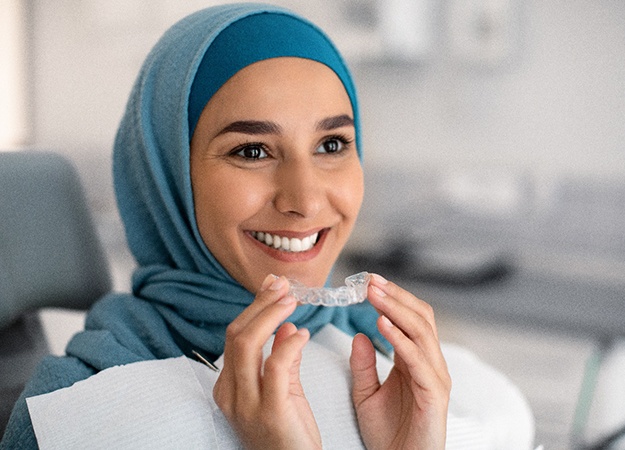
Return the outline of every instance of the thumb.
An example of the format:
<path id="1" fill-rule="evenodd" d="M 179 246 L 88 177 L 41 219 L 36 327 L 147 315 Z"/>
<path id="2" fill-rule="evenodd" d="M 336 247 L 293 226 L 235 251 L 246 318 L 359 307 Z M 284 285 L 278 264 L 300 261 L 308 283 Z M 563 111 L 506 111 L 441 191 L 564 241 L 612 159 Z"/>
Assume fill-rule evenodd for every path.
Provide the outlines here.
<path id="1" fill-rule="evenodd" d="M 356 409 L 380 388 L 380 384 L 376 368 L 376 356 L 374 347 L 368 337 L 363 334 L 357 334 L 352 343 L 352 352 L 350 358 L 350 365 L 352 373 L 353 386 L 352 391 L 353 401 Z"/>
<path id="2" fill-rule="evenodd" d="M 288 338 L 297 332 L 297 328 L 294 324 L 289 322 L 284 322 L 278 329 L 275 334 L 274 341 L 272 345 L 272 352 L 276 350 L 281 344 L 283 342 Z"/>

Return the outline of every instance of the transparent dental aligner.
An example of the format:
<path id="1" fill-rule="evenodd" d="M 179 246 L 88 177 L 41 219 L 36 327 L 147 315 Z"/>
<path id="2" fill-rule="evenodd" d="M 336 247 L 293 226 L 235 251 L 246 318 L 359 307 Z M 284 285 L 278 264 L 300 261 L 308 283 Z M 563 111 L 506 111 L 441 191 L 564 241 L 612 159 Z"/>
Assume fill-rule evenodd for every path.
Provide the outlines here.
<path id="1" fill-rule="evenodd" d="M 362 302 L 366 299 L 367 293 L 367 288 L 371 277 L 368 272 L 361 272 L 350 276 L 345 279 L 345 286 L 334 288 L 310 288 L 295 280 L 289 280 L 290 286 L 289 294 L 295 297 L 300 303 L 316 305 L 331 306 L 346 306 Z"/>

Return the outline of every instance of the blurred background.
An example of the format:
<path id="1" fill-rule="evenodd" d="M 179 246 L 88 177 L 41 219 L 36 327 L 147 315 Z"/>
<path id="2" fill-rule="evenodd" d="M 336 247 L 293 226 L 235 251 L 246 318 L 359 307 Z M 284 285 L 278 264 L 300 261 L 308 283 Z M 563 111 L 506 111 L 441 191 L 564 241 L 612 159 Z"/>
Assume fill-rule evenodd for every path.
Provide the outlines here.
<path id="1" fill-rule="evenodd" d="M 577 441 L 598 442 L 625 424 L 625 351 L 620 338 L 625 329 L 625 2 L 616 0 L 285 0 L 269 2 L 293 9 L 322 26 L 342 50 L 357 82 L 362 113 L 367 193 L 360 223 L 335 276 L 375 266 L 436 307 L 442 340 L 463 344 L 512 379 L 528 398 L 536 416 L 537 443 L 551 449 L 574 448 Z M 47 149 L 68 156 L 77 167 L 111 265 L 116 289 L 126 290 L 133 263 L 128 253 L 113 196 L 110 165 L 113 140 L 128 95 L 143 59 L 165 29 L 189 12 L 221 2 L 193 0 L 0 0 L 0 150 Z M 15 363 L 15 354 L 5 351 L 4 366 Z"/>

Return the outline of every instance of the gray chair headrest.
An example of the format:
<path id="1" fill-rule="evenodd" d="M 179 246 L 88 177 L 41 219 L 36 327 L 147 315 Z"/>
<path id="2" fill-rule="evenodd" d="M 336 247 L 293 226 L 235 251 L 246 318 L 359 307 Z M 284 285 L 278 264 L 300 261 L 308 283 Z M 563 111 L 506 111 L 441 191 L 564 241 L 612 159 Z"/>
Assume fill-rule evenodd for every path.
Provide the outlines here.
<path id="1" fill-rule="evenodd" d="M 86 309 L 96 300 L 111 289 L 110 271 L 89 210 L 79 177 L 73 165 L 65 157 L 49 152 L 21 151 L 17 152 L 0 152 L 0 328 L 9 324 L 25 312 L 43 307 L 63 307 L 75 309 Z"/>

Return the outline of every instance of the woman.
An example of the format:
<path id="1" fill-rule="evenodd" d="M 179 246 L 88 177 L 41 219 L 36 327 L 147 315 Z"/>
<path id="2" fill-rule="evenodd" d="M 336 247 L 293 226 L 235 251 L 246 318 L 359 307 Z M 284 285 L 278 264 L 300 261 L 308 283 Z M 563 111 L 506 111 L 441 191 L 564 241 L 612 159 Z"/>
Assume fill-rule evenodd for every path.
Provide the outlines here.
<path id="1" fill-rule="evenodd" d="M 330 41 L 313 25 L 287 11 L 269 6 L 240 4 L 210 8 L 187 17 L 170 29 L 148 56 L 132 92 L 114 147 L 114 176 L 116 193 L 129 244 L 139 266 L 133 277 L 133 295 L 112 294 L 99 301 L 88 314 L 85 331 L 75 336 L 67 347 L 67 357 L 45 359 L 17 403 L 2 444 L 7 446 L 37 447 L 25 401 L 27 397 L 59 389 L 115 365 L 191 354 L 196 349 L 214 358 L 224 353 L 223 368 L 214 390 L 215 399 L 245 447 L 252 448 L 321 448 L 320 434 L 299 382 L 299 360 L 310 335 L 330 323 L 355 336 L 350 361 L 353 378 L 353 400 L 363 441 L 367 448 L 444 448 L 450 380 L 440 348 L 431 307 L 394 284 L 374 275 L 368 293 L 370 304 L 340 308 L 302 306 L 288 295 L 288 277 L 312 286 L 323 286 L 353 227 L 363 196 L 358 110 L 355 92 L 348 70 Z M 375 368 L 375 353 L 372 341 L 393 346 L 396 362 L 388 378 L 380 385 Z M 262 362 L 262 347 L 277 329 L 272 354 Z"/>

